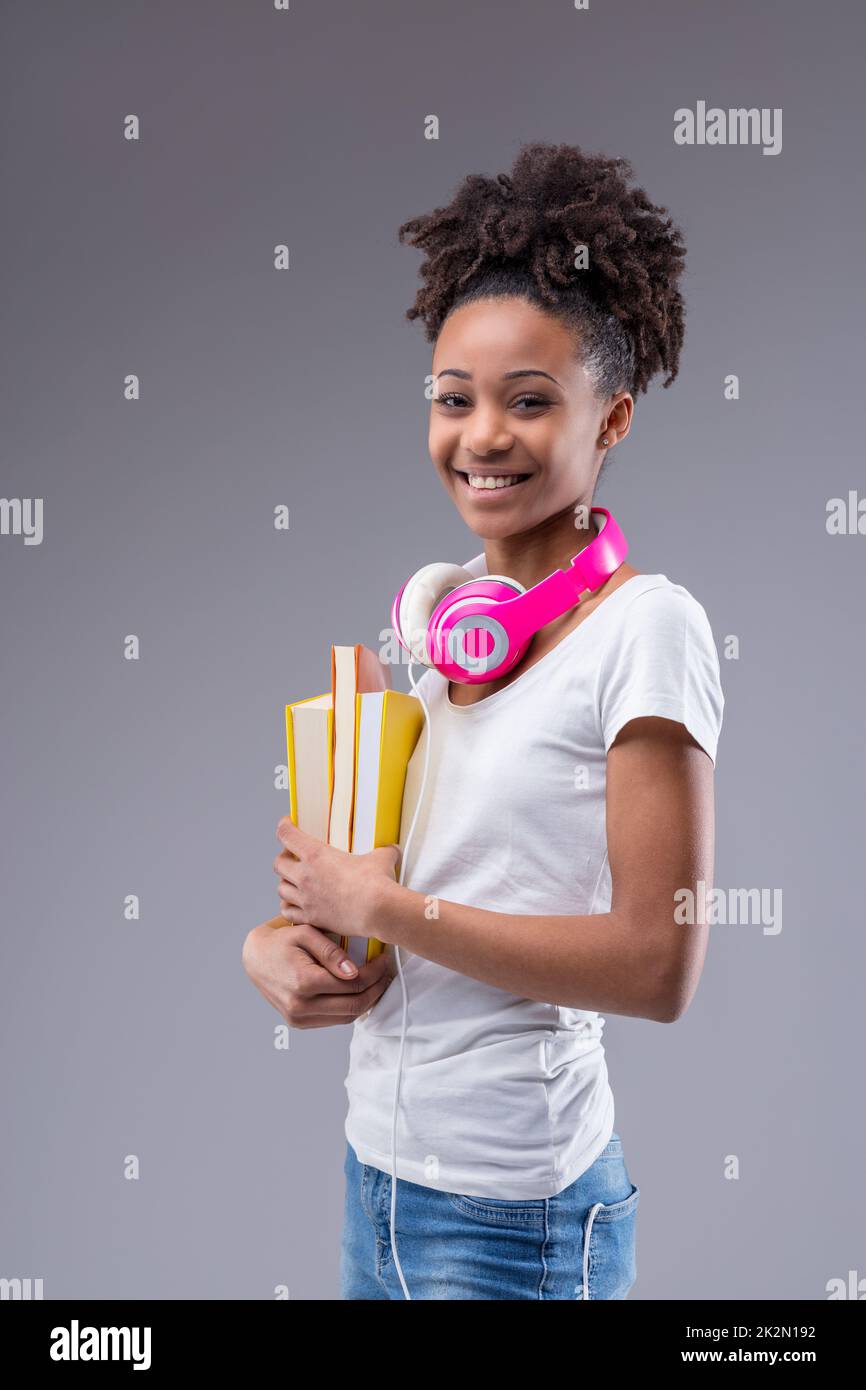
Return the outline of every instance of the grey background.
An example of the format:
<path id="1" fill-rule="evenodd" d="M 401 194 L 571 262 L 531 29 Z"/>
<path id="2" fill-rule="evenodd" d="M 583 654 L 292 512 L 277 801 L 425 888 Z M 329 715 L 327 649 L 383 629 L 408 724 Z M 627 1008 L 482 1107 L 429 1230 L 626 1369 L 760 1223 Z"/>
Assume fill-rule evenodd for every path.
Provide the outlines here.
<path id="1" fill-rule="evenodd" d="M 631 538 L 633 563 L 686 585 L 708 610 L 718 645 L 737 634 L 741 658 L 721 663 L 727 704 L 718 765 L 716 885 L 783 889 L 783 931 L 770 937 L 757 925 L 714 928 L 699 996 L 675 1027 L 608 1015 L 606 1051 L 631 1176 L 641 1187 L 636 1298 L 824 1298 L 828 1278 L 864 1275 L 862 586 L 866 537 L 826 534 L 826 500 L 862 486 L 862 15 L 854 3 L 601 3 L 580 14 L 567 3 L 294 3 L 288 15 L 243 3 L 6 3 L 2 8 L 3 329 L 3 495 L 45 498 L 43 545 L 0 536 L 3 735 L 0 1276 L 44 1278 L 45 1297 L 271 1298 L 278 1283 L 295 1299 L 338 1298 L 347 1029 L 294 1032 L 288 1054 L 272 1048 L 276 1016 L 243 975 L 239 951 L 248 928 L 275 913 L 274 826 L 288 805 L 272 778 L 284 758 L 283 702 L 326 689 L 330 642 L 377 643 L 398 584 L 429 559 L 465 560 L 483 548 L 451 508 L 426 452 L 430 350 L 419 324 L 406 323 L 421 258 L 395 240 L 399 223 L 448 200 L 465 173 L 507 170 L 526 140 L 567 141 L 632 159 L 638 181 L 685 229 L 687 338 L 678 382 L 639 399 L 631 438 L 614 454 L 600 494 Z M 675 146 L 673 111 L 697 104 L 784 108 L 783 152 L 771 158 L 754 146 Z M 140 143 L 120 138 L 126 113 L 142 116 Z M 141 374 L 142 400 L 122 400 L 126 373 Z M 272 270 L 272 247 L 290 244 L 291 271 Z M 125 894 L 141 895 L 141 921 L 123 920 Z M 741 401 L 723 400 L 723 377 L 740 374 Z M 141 661 L 123 660 L 125 634 L 140 635 Z M 272 529 L 277 504 L 291 507 L 290 532 Z M 439 142 L 422 138 L 427 113 L 441 117 Z M 122 1177 L 128 1153 L 140 1156 L 140 1181 Z M 740 1180 L 724 1179 L 725 1155 L 739 1156 Z"/>

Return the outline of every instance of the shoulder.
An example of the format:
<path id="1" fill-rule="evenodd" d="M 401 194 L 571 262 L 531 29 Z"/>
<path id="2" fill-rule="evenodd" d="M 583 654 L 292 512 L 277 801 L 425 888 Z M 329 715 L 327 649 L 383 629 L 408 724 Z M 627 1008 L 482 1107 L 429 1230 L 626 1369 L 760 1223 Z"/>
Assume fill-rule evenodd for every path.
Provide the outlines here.
<path id="1" fill-rule="evenodd" d="M 680 635 L 699 637 L 714 647 L 711 624 L 706 610 L 700 601 L 683 585 L 673 581 L 663 574 L 639 574 L 622 586 L 617 616 L 608 646 L 613 646 L 626 635 L 637 638 L 642 634 L 652 634 L 655 638 Z"/>
<path id="2" fill-rule="evenodd" d="M 619 593 L 622 602 L 608 630 L 598 672 L 598 697 L 601 723 L 606 750 L 628 719 L 649 715 L 658 715 L 684 724 L 714 761 L 724 706 L 718 654 L 707 612 L 697 598 L 684 586 L 661 575 L 641 575 L 623 585 Z"/>
<path id="3" fill-rule="evenodd" d="M 646 610 L 664 611 L 669 610 L 675 611 L 687 608 L 705 613 L 703 606 L 691 591 L 681 584 L 670 579 L 665 574 L 645 574 L 639 573 L 623 587 L 624 596 L 628 597 L 627 607 L 630 608 L 639 603 Z"/>

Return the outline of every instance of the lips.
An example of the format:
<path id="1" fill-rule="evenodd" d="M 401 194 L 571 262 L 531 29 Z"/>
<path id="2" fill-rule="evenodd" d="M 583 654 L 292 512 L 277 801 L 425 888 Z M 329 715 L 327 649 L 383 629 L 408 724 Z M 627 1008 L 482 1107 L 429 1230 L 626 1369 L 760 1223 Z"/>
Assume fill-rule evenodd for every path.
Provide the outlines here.
<path id="1" fill-rule="evenodd" d="M 454 470 L 459 476 L 466 491 L 477 497 L 488 497 L 492 494 L 510 492 L 523 485 L 533 475 L 519 473 L 515 471 Z M 470 482 L 470 474 L 473 479 L 483 479 L 483 482 Z"/>

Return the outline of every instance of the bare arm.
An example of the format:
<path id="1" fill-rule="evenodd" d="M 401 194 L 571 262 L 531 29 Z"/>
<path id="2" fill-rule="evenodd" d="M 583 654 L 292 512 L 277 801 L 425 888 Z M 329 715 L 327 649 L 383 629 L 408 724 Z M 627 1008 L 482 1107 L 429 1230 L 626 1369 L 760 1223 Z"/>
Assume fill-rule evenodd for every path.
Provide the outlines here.
<path id="1" fill-rule="evenodd" d="M 516 915 L 489 911 L 438 899 L 438 917 L 428 917 L 428 897 L 383 876 L 379 881 L 370 919 L 371 934 L 437 963 L 520 996 L 591 1011 L 606 1011 L 667 1022 L 684 1013 L 696 990 L 706 952 L 707 926 L 677 924 L 674 919 L 675 893 L 685 887 L 695 891 L 699 879 L 712 887 L 714 844 L 713 763 L 682 725 L 656 716 L 631 720 L 622 730 L 608 753 L 606 819 L 612 890 L 610 912 L 590 915 Z"/>

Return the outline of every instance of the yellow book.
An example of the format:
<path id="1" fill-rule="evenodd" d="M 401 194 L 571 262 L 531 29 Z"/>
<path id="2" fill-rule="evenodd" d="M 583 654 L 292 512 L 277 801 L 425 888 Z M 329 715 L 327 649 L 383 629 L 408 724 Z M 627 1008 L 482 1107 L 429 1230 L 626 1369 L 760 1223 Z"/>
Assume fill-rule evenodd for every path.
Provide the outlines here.
<path id="1" fill-rule="evenodd" d="M 332 693 L 320 695 L 285 705 L 285 720 L 291 819 L 300 829 L 326 843 L 334 778 L 334 718 Z M 287 919 L 278 916 L 271 921 L 274 926 L 287 925 Z M 326 933 L 335 941 L 340 941 L 338 934 Z"/>
<path id="2" fill-rule="evenodd" d="M 407 768 L 424 723 L 422 706 L 415 695 L 387 690 L 356 694 L 355 745 L 355 785 L 351 845 L 351 853 L 364 853 L 399 841 L 403 798 Z M 360 966 L 386 949 L 380 940 L 348 936 L 342 938 L 343 947 L 354 962 Z"/>
<path id="3" fill-rule="evenodd" d="M 302 830 L 326 842 L 333 780 L 333 713 L 332 696 L 329 692 L 320 696 L 309 698 L 286 705 L 285 712 L 291 820 Z"/>
<path id="4" fill-rule="evenodd" d="M 299 828 L 325 842 L 360 854 L 399 841 L 404 790 L 408 765 L 424 723 L 422 706 L 415 696 L 387 688 L 373 689 L 382 678 L 367 648 L 332 648 L 332 692 L 285 705 L 285 718 L 291 819 Z M 380 940 L 326 932 L 360 966 L 386 949 Z M 344 692 L 336 707 L 333 693 L 340 683 L 336 678 L 339 660 L 343 660 L 346 676 L 343 685 L 355 686 L 352 700 L 347 704 Z M 341 770 L 338 775 L 336 748 L 340 749 Z"/>

